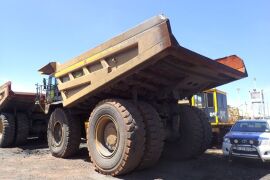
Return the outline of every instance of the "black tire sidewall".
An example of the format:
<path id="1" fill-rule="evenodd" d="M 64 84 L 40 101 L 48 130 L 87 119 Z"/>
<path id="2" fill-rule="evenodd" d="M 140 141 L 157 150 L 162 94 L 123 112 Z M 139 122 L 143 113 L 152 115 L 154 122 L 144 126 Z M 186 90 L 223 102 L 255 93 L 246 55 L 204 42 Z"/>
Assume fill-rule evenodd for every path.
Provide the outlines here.
<path id="1" fill-rule="evenodd" d="M 104 170 L 105 172 L 106 170 L 113 171 L 117 168 L 122 161 L 123 156 L 125 149 L 127 136 L 124 120 L 120 113 L 113 105 L 106 103 L 105 103 L 95 109 L 90 119 L 90 122 L 88 131 L 89 149 L 91 156 L 92 159 L 99 168 Z M 110 115 L 115 121 L 118 130 L 118 147 L 115 153 L 112 157 L 108 158 L 104 157 L 98 152 L 95 141 L 95 137 L 96 127 L 100 117 L 104 115 L 106 115 L 104 114 Z"/>
<path id="2" fill-rule="evenodd" d="M 193 137 L 194 136 L 190 136 L 190 132 L 191 134 L 193 130 L 193 127 L 194 119 L 198 119 L 198 118 L 195 114 L 189 113 L 189 114 L 184 111 L 181 112 L 180 133 L 180 139 L 179 143 L 181 144 L 185 144 L 187 146 L 193 146 L 190 143 L 190 142 L 194 142 Z M 194 121 L 196 122 L 199 120 Z M 182 107 L 185 108 L 187 107 Z"/>
<path id="3" fill-rule="evenodd" d="M 4 113 L 0 115 L 1 122 L 3 126 L 2 138 L 1 136 L 0 143 L 0 147 L 8 147 L 12 145 L 13 145 L 14 140 L 15 136 L 15 119 L 13 115 L 12 114 Z"/>
<path id="4" fill-rule="evenodd" d="M 182 159 L 187 159 L 195 157 L 199 156 L 198 155 L 198 151 L 199 153 L 201 149 L 201 145 L 203 142 L 203 134 L 202 125 L 199 118 L 194 112 L 190 106 L 181 106 L 180 109 L 180 130 L 179 128 L 180 134 L 180 138 L 177 144 L 178 148 L 179 158 Z"/>
<path id="5" fill-rule="evenodd" d="M 48 144 L 52 154 L 55 155 L 62 154 L 64 150 L 65 146 L 66 142 L 67 144 L 67 139 L 65 138 L 67 135 L 66 133 L 68 132 L 67 119 L 65 112 L 62 109 L 58 108 L 51 114 L 50 119 L 48 125 Z M 62 128 L 62 133 L 61 142 L 58 146 L 57 143 L 55 142 L 54 133 L 54 126 L 56 123 L 60 123 Z M 61 118 L 56 118 L 58 117 L 63 117 Z M 58 115 L 56 114 L 59 113 Z"/>
<path id="6" fill-rule="evenodd" d="M 3 115 L 0 114 L 0 121 L 2 128 L 2 130 L 0 138 L 0 147 L 3 142 L 4 132 L 5 132 L 4 129 L 5 127 L 4 126 L 3 117 L 4 119 Z"/>

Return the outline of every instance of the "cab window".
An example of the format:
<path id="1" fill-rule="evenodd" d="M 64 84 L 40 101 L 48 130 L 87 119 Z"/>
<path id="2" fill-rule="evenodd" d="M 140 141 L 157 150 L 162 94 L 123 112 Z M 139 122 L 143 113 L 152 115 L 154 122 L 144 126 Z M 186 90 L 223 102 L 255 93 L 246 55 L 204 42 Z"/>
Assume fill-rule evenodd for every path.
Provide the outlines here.
<path id="1" fill-rule="evenodd" d="M 205 106 L 205 98 L 204 93 L 200 93 L 194 96 L 195 103 L 195 106 L 199 108 L 204 108 Z"/>
<path id="2" fill-rule="evenodd" d="M 218 107 L 222 108 L 226 108 L 227 104 L 227 100 L 225 95 L 223 94 L 217 94 L 218 106 Z"/>
<path id="3" fill-rule="evenodd" d="M 208 103 L 207 101 L 208 107 L 214 107 L 214 104 L 213 93 L 207 93 L 207 95 Z"/>
<path id="4" fill-rule="evenodd" d="M 57 87 L 57 81 L 55 77 L 51 76 L 50 76 L 48 80 L 48 85 L 47 89 L 46 96 L 48 102 L 55 102 L 61 100 L 61 96 L 59 91 Z"/>

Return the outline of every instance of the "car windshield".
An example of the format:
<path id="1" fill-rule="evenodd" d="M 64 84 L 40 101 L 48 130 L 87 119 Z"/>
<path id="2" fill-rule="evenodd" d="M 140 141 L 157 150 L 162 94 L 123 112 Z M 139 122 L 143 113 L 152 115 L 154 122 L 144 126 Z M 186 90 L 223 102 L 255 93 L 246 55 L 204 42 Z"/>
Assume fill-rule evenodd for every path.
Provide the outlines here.
<path id="1" fill-rule="evenodd" d="M 232 127 L 231 131 L 244 132 L 269 132 L 269 127 L 267 122 L 256 122 L 252 121 L 248 122 L 244 121 L 246 122 L 238 122 Z"/>

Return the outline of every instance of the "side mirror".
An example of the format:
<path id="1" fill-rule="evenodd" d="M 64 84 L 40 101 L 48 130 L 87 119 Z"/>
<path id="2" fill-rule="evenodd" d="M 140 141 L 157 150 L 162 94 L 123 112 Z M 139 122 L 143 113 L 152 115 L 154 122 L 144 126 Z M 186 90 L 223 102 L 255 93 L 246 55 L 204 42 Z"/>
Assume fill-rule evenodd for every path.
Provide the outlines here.
<path id="1" fill-rule="evenodd" d="M 46 89 L 47 87 L 46 78 L 43 78 L 43 88 Z"/>

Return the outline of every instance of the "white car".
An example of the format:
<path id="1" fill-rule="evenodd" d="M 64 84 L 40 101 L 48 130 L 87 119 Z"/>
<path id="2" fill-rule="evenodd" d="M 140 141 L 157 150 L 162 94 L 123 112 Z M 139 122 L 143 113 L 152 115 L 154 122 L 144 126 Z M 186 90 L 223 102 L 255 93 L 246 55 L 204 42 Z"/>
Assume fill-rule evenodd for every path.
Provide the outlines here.
<path id="1" fill-rule="evenodd" d="M 262 119 L 263 120 L 241 120 L 237 121 L 233 127 L 231 128 L 230 132 L 225 135 L 223 140 L 222 149 L 224 155 L 230 158 L 233 156 L 247 158 L 261 159 L 263 161 L 270 161 L 270 120 L 266 120 Z"/>

